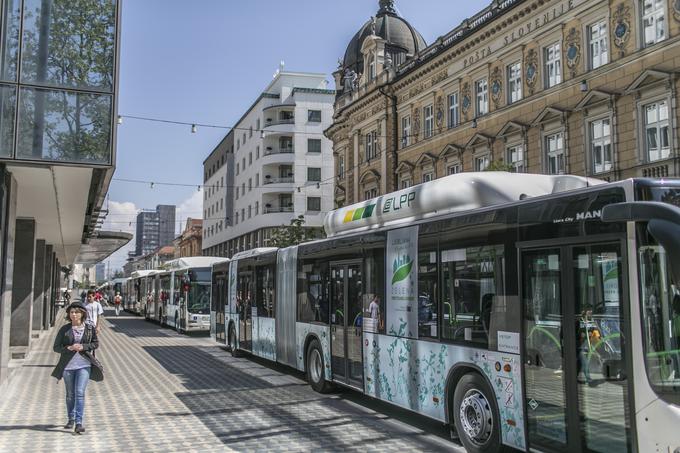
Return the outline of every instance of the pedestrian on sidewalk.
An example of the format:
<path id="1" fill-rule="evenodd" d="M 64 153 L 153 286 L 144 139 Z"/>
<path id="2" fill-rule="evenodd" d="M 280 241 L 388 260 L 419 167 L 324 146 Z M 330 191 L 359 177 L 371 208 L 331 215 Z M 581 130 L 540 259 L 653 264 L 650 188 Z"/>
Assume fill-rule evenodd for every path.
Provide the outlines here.
<path id="1" fill-rule="evenodd" d="M 99 322 L 100 324 L 100 319 L 104 312 L 102 304 L 95 300 L 95 290 L 89 290 L 87 294 L 87 302 L 85 306 L 87 312 L 87 316 L 85 322 L 95 328 L 98 335 L 100 333 Z"/>
<path id="2" fill-rule="evenodd" d="M 114 298 L 113 299 L 114 303 L 115 311 L 116 316 L 119 316 L 120 309 L 122 302 L 122 297 L 121 297 L 119 292 L 116 292 L 116 294 Z"/>
<path id="3" fill-rule="evenodd" d="M 59 380 L 64 379 L 66 390 L 66 405 L 68 421 L 64 428 L 73 431 L 78 434 L 84 433 L 83 420 L 85 397 L 85 393 L 89 379 L 100 380 L 92 370 L 97 368 L 92 366 L 94 360 L 91 354 L 98 346 L 98 341 L 96 329 L 86 323 L 88 313 L 84 305 L 79 302 L 75 302 L 68 306 L 66 318 L 70 323 L 64 325 L 57 333 L 53 347 L 54 352 L 59 353 L 61 357 L 51 375 Z"/>

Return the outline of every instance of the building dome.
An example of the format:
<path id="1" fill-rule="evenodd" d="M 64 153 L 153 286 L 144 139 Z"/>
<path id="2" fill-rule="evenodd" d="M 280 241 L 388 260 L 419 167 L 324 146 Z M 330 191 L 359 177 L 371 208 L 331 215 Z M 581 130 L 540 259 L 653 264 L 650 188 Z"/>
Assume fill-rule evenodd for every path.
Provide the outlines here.
<path id="1" fill-rule="evenodd" d="M 416 30 L 405 20 L 398 15 L 394 6 L 394 0 L 380 0 L 380 8 L 375 19 L 375 34 L 386 41 L 386 47 L 391 54 L 394 62 L 398 64 L 426 47 L 426 43 L 420 33 Z M 361 50 L 364 40 L 372 34 L 372 21 L 368 20 L 350 41 L 344 56 L 343 67 L 352 69 L 357 73 L 363 73 L 363 57 Z"/>

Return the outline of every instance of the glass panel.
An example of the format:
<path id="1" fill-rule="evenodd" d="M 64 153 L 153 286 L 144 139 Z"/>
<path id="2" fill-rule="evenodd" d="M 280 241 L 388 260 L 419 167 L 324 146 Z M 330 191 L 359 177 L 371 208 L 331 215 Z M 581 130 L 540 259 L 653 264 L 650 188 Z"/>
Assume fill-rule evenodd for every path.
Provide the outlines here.
<path id="1" fill-rule="evenodd" d="M 437 238 L 427 238 L 420 237 L 419 242 L 418 265 L 418 338 L 437 338 L 438 334 L 437 329 Z"/>
<path id="2" fill-rule="evenodd" d="M 0 80 L 16 82 L 17 78 L 18 52 L 19 43 L 21 4 L 21 0 L 5 0 L 1 16 L 2 18 L 2 24 L 0 24 L 0 30 L 4 31 L 0 43 L 0 55 L 3 56 L 0 62 Z"/>
<path id="3" fill-rule="evenodd" d="M 20 92 L 19 131 L 17 158 L 22 159 L 46 160 L 96 164 L 109 164 L 111 159 L 111 96 L 87 94 L 27 88 L 22 88 Z"/>
<path id="4" fill-rule="evenodd" d="M 526 252 L 523 256 L 523 287 L 525 351 L 526 408 L 529 438 L 534 442 L 567 445 L 565 384 L 562 369 L 563 358 L 562 337 L 561 269 L 559 249 Z"/>
<path id="5" fill-rule="evenodd" d="M 14 148 L 15 118 L 16 106 L 16 87 L 0 86 L 0 157 L 13 157 Z"/>
<path id="6" fill-rule="evenodd" d="M 188 312 L 192 314 L 203 314 L 205 315 L 210 314 L 210 283 L 205 282 L 201 283 L 191 282 L 188 297 Z"/>
<path id="7" fill-rule="evenodd" d="M 576 344 L 577 356 L 577 386 L 580 428 L 584 442 L 590 451 L 601 452 L 631 450 L 628 436 L 630 428 L 627 410 L 627 380 L 623 341 L 625 329 L 622 306 L 623 300 L 622 281 L 622 266 L 619 246 L 615 244 L 602 246 L 573 248 L 572 263 L 574 279 Z"/>
<path id="8" fill-rule="evenodd" d="M 67 88 L 96 89 L 108 92 L 113 91 L 113 81 L 115 46 L 115 24 L 116 4 L 115 0 L 25 0 L 21 82 L 44 84 Z"/>
<path id="9" fill-rule="evenodd" d="M 363 380 L 362 335 L 363 311 L 362 303 L 363 297 L 363 276 L 360 265 L 351 265 L 347 267 L 347 316 L 347 358 L 349 370 L 349 378 L 356 384 L 363 385 Z"/>
<path id="10" fill-rule="evenodd" d="M 331 313 L 331 352 L 332 372 L 334 377 L 344 378 L 347 376 L 345 368 L 345 305 L 345 291 L 344 287 L 345 281 L 345 271 L 344 267 L 331 267 L 331 286 L 332 290 Z"/>

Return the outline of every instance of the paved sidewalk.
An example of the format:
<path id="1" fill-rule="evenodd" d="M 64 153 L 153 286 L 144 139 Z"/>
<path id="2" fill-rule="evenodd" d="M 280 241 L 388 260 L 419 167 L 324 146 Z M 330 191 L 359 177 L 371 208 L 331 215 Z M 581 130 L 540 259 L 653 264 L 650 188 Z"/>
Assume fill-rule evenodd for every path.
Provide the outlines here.
<path id="1" fill-rule="evenodd" d="M 4 394 L 0 396 L 0 451 L 67 452 L 244 451 L 464 451 L 443 437 L 436 423 L 415 417 L 413 422 L 427 425 L 424 430 L 403 423 L 404 413 L 374 402 L 367 402 L 352 392 L 323 395 L 315 393 L 296 373 L 249 358 L 234 358 L 206 337 L 188 337 L 128 315 L 117 317 L 111 309 L 103 326 L 98 356 L 105 366 L 105 382 L 90 382 L 87 391 L 85 418 L 86 435 L 78 436 L 64 431 L 61 427 L 66 421 L 63 382 L 57 382 L 50 374 L 57 359 L 51 348 L 56 328 L 38 340 L 24 366 L 14 372 Z"/>

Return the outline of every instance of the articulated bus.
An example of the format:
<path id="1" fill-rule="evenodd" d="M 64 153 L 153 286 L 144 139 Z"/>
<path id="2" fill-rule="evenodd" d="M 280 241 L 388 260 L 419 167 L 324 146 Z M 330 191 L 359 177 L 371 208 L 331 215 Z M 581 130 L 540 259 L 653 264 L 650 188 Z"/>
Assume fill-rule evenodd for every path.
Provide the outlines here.
<path id="1" fill-rule="evenodd" d="M 178 332 L 199 331 L 210 331 L 211 318 L 210 311 L 211 267 L 216 263 L 227 260 L 225 258 L 209 257 L 188 257 L 169 261 L 163 266 L 165 270 L 156 274 L 157 296 L 154 300 L 153 309 L 148 312 L 147 317 L 164 325 L 175 328 Z"/>
<path id="2" fill-rule="evenodd" d="M 326 239 L 283 249 L 260 249 L 236 254 L 229 263 L 213 267 L 213 337 L 237 354 L 243 351 L 302 370 L 315 390 L 323 392 L 338 384 L 448 424 L 469 452 L 496 451 L 510 447 L 523 451 L 674 452 L 680 445 L 680 224 L 680 180 L 628 180 L 609 184 L 573 176 L 553 176 L 491 172 L 454 175 L 333 211 L 325 218 Z"/>

